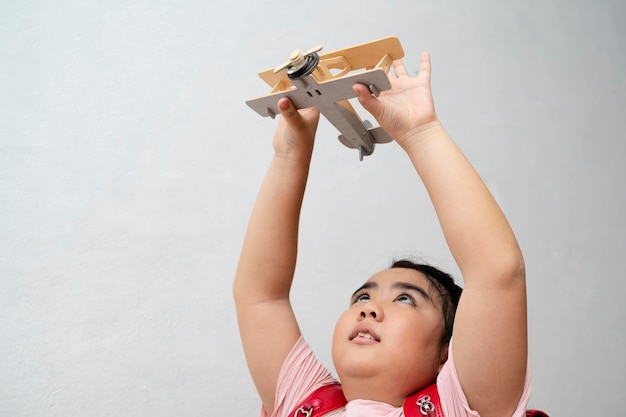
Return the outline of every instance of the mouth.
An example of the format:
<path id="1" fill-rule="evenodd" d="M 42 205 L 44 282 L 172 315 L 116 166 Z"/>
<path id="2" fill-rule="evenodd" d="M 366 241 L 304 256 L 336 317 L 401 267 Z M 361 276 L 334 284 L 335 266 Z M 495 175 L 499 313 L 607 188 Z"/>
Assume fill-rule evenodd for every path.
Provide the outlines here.
<path id="1" fill-rule="evenodd" d="M 367 328 L 359 327 L 354 331 L 350 337 L 351 342 L 352 341 L 364 343 L 371 343 L 380 342 L 380 339 L 376 333 L 372 330 Z"/>

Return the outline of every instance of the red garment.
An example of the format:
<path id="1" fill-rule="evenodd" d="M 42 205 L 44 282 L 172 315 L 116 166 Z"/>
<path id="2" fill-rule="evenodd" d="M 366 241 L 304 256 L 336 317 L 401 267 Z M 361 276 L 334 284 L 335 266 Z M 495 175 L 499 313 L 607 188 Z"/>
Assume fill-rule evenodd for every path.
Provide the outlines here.
<path id="1" fill-rule="evenodd" d="M 306 341 L 301 337 L 288 356 L 280 372 L 275 401 L 275 410 L 271 417 L 286 417 L 303 400 L 316 389 L 322 386 L 338 382 L 315 356 Z M 462 390 L 454 365 L 451 342 L 447 361 L 437 379 L 437 386 L 446 417 L 479 417 L 478 413 L 470 409 L 466 398 Z M 404 417 L 403 407 L 395 407 L 389 404 L 370 400 L 362 400 L 358 399 L 349 402 L 346 406 L 345 410 L 333 415 L 333 417 L 360 417 L 366 415 L 370 417 Z M 525 411 L 530 395 L 530 376 L 527 372 L 524 390 L 516 411 L 511 417 L 526 417 Z M 262 408 L 260 416 L 267 417 L 266 413 Z"/>

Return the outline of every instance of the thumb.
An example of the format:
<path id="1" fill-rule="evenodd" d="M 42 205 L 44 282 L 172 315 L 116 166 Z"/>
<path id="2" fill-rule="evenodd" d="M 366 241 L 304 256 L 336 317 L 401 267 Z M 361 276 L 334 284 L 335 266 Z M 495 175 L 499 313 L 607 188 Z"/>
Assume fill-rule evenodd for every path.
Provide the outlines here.
<path id="1" fill-rule="evenodd" d="M 298 127 L 305 123 L 301 115 L 292 103 L 288 98 L 284 97 L 278 101 L 278 107 L 281 114 L 289 126 L 294 127 Z"/>
<path id="2" fill-rule="evenodd" d="M 376 118 L 382 111 L 382 105 L 376 96 L 372 94 L 368 87 L 362 84 L 355 84 L 352 88 L 355 93 L 357 94 L 357 98 L 362 107 L 370 113 Z"/>

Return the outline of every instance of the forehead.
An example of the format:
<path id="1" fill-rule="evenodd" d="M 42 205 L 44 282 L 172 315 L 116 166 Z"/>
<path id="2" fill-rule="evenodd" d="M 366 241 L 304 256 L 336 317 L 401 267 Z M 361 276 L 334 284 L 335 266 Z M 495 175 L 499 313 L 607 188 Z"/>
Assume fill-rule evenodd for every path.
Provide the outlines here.
<path id="1" fill-rule="evenodd" d="M 406 282 L 422 286 L 426 289 L 431 287 L 430 280 L 421 272 L 413 269 L 405 268 L 391 268 L 382 271 L 372 276 L 367 282 L 373 282 L 381 286 L 394 284 L 396 282 Z"/>

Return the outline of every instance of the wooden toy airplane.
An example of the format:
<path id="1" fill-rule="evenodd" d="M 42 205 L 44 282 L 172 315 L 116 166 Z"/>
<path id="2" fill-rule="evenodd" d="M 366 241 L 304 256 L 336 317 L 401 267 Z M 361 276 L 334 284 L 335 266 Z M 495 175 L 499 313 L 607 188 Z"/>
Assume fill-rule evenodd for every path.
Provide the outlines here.
<path id="1" fill-rule="evenodd" d="M 268 95 L 246 101 L 250 107 L 262 116 L 274 118 L 279 112 L 277 104 L 282 97 L 288 97 L 297 109 L 315 107 L 340 131 L 339 139 L 342 144 L 350 148 L 359 150 L 359 158 L 373 154 L 375 143 L 387 143 L 393 139 L 380 127 L 372 127 L 371 123 L 360 118 L 348 100 L 357 97 L 351 86 L 359 83 L 367 86 L 374 95 L 391 88 L 387 74 L 393 61 L 401 58 L 405 55 L 397 37 L 387 37 L 375 41 L 320 55 L 321 45 L 304 52 L 296 50 L 291 53 L 288 61 L 273 69 L 262 71 L 258 76 L 273 88 Z"/>

